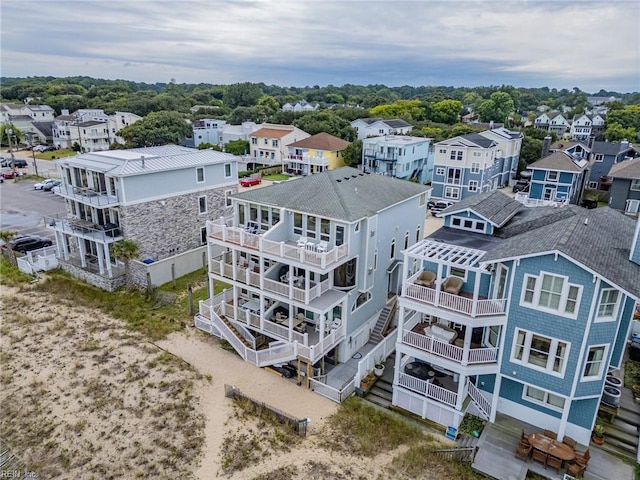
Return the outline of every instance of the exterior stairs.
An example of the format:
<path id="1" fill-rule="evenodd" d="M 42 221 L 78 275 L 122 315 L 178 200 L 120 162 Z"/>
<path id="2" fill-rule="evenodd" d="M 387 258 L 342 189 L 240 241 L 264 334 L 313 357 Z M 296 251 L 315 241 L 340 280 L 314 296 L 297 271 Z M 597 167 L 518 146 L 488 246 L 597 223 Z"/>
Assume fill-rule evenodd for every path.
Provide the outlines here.
<path id="1" fill-rule="evenodd" d="M 451 460 L 455 460 L 464 463 L 473 463 L 477 449 L 477 445 L 480 439 L 461 433 L 463 434 L 458 434 L 454 448 L 441 449 L 434 451 L 440 456 Z"/>
<path id="2" fill-rule="evenodd" d="M 605 443 L 602 445 L 597 445 L 592 442 L 590 446 L 594 448 L 598 448 L 617 456 L 626 458 L 637 463 L 640 429 L 640 406 L 634 402 L 631 390 L 623 387 L 621 390 L 621 397 L 618 412 L 611 423 L 604 422 L 605 430 Z"/>
<path id="3" fill-rule="evenodd" d="M 225 325 L 229 328 L 237 338 L 244 345 L 248 348 L 253 349 L 253 347 L 240 333 L 237 329 L 224 315 L 220 315 L 220 318 Z"/>
<path id="4" fill-rule="evenodd" d="M 369 341 L 375 344 L 379 343 L 382 339 L 384 335 L 383 335 L 396 312 L 397 308 L 397 296 L 393 296 L 386 304 L 380 312 L 378 320 L 370 336 Z"/>
<path id="5" fill-rule="evenodd" d="M 392 383 L 382 377 L 381 376 L 367 392 L 365 395 L 365 400 L 387 409 L 391 408 L 393 393 Z"/>

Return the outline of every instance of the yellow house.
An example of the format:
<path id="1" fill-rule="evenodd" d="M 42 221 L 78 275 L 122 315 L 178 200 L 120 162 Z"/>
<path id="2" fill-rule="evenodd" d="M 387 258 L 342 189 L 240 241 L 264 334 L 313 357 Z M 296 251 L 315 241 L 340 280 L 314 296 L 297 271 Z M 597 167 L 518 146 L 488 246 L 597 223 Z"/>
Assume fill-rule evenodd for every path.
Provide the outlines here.
<path id="1" fill-rule="evenodd" d="M 308 175 L 345 166 L 344 160 L 342 156 L 342 151 L 351 143 L 327 133 L 322 132 L 307 138 L 287 145 L 289 152 L 286 163 L 286 172 L 301 175 Z"/>

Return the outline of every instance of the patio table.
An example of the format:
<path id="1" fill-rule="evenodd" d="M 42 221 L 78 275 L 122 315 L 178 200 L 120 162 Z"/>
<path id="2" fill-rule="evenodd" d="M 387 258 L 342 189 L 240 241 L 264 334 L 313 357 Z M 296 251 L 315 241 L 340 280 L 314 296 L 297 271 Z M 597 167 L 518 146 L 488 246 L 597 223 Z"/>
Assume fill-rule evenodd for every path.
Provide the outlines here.
<path id="1" fill-rule="evenodd" d="M 260 304 L 259 302 L 254 300 L 251 300 L 240 306 L 244 309 L 256 314 L 259 312 L 260 308 Z"/>
<path id="2" fill-rule="evenodd" d="M 536 449 L 561 460 L 566 461 L 570 461 L 575 459 L 575 451 L 569 446 L 563 443 L 539 433 L 533 433 L 528 436 L 529 443 Z"/>

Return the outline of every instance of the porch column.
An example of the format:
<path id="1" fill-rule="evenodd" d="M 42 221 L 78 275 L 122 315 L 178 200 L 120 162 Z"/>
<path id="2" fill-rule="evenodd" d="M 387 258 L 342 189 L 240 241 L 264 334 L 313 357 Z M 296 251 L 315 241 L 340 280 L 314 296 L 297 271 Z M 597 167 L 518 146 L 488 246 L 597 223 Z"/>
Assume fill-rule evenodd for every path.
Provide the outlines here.
<path id="1" fill-rule="evenodd" d="M 99 269 L 99 272 L 102 276 L 104 273 L 104 245 L 100 243 L 96 242 L 97 252 L 98 265 Z"/>
<path id="2" fill-rule="evenodd" d="M 454 372 L 454 379 L 456 374 L 458 377 L 457 393 L 456 406 L 456 410 L 461 411 L 464 403 L 466 390 L 466 384 L 469 378 L 465 375 L 461 375 Z"/>
<path id="3" fill-rule="evenodd" d="M 476 316 L 477 308 L 477 303 L 479 299 L 479 290 L 481 274 L 479 270 L 475 270 L 474 281 L 474 288 L 473 293 L 472 310 L 471 314 L 474 318 Z"/>
<path id="4" fill-rule="evenodd" d="M 107 244 L 104 248 L 105 261 L 106 265 L 107 274 L 109 278 L 113 278 L 112 265 L 110 256 L 110 252 Z"/>
<path id="5" fill-rule="evenodd" d="M 406 281 L 409 277 L 408 271 L 409 269 L 408 265 L 409 261 L 407 261 L 402 263 L 402 270 L 401 287 L 401 291 L 403 296 L 406 296 Z M 406 254 L 405 257 L 406 259 Z"/>
<path id="6" fill-rule="evenodd" d="M 469 354 L 471 342 L 473 332 L 473 328 L 468 324 L 465 328 L 465 333 L 463 345 L 463 353 L 461 363 L 463 365 L 468 365 Z"/>
<path id="7" fill-rule="evenodd" d="M 566 430 L 571 403 L 568 399 L 565 399 L 564 405 L 563 409 L 560 423 L 557 434 L 558 436 L 558 441 L 562 441 Z"/>
<path id="8" fill-rule="evenodd" d="M 498 401 L 500 392 L 502 376 L 498 373 L 495 378 L 493 393 L 491 404 L 490 422 L 494 423 L 496 418 L 497 412 Z"/>
<path id="9" fill-rule="evenodd" d="M 87 267 L 86 258 L 86 250 L 84 244 L 83 239 L 79 237 L 76 237 L 77 239 L 78 246 L 80 253 L 81 266 L 85 268 Z"/>
<path id="10" fill-rule="evenodd" d="M 438 263 L 436 276 L 435 289 L 434 304 L 435 306 L 439 306 L 439 300 L 442 282 L 443 282 L 442 275 L 442 267 L 443 267 L 442 263 Z"/>

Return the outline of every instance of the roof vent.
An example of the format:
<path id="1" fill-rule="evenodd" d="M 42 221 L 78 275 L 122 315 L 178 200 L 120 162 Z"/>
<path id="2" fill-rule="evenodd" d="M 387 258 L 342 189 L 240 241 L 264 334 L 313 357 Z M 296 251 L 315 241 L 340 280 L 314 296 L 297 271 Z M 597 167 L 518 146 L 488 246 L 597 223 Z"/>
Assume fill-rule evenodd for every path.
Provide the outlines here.
<path id="1" fill-rule="evenodd" d="M 584 225 L 588 225 L 588 218 L 585 218 L 584 221 Z"/>

